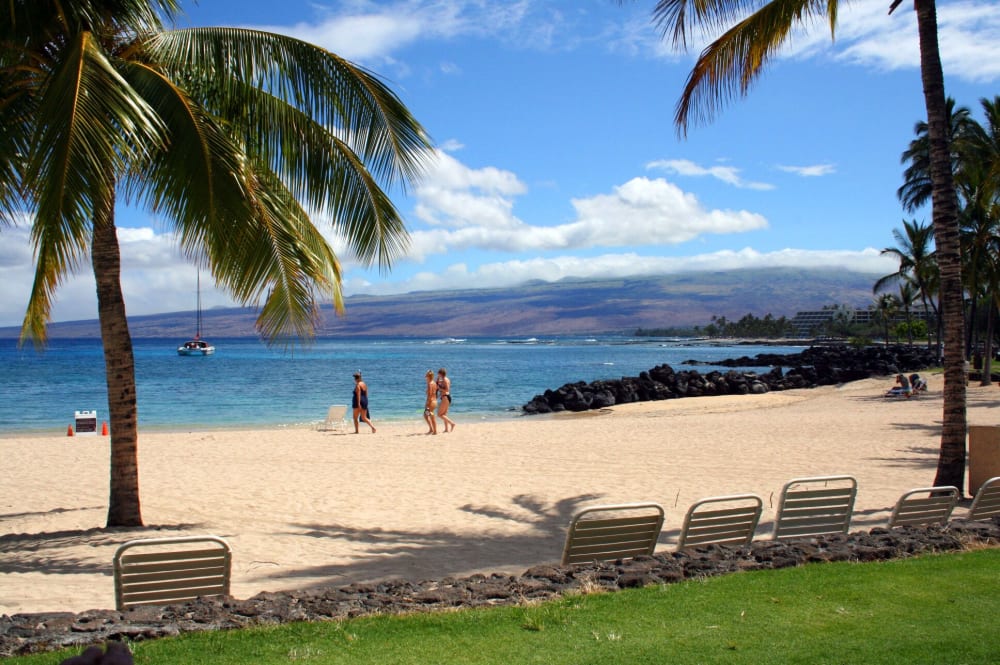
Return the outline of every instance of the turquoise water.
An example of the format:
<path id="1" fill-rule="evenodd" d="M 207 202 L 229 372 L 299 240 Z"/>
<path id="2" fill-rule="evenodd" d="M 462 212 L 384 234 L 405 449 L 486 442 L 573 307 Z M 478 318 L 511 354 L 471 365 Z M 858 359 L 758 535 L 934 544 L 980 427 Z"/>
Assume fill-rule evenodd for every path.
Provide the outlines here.
<path id="1" fill-rule="evenodd" d="M 318 340 L 309 348 L 289 353 L 249 339 L 211 339 L 218 352 L 210 357 L 179 357 L 176 352 L 178 340 L 139 339 L 134 342 L 140 427 L 150 429 L 302 426 L 322 420 L 330 403 L 350 404 L 354 372 L 361 369 L 369 388 L 372 417 L 377 420 L 421 419 L 426 371 L 447 367 L 454 397 L 451 415 L 457 419 L 518 417 L 521 406 L 535 395 L 571 382 L 634 376 L 663 362 L 681 370 L 683 360 L 711 361 L 763 353 L 794 353 L 802 347 L 718 346 L 688 341 L 617 337 L 502 339 L 384 339 Z M 3 389 L 0 404 L 0 434 L 65 432 L 76 411 L 97 410 L 98 421 L 107 420 L 106 390 L 102 351 L 99 341 L 54 339 L 41 355 L 30 348 L 18 349 L 14 340 L 0 340 L 0 373 Z M 713 367 L 698 366 L 703 374 Z"/>

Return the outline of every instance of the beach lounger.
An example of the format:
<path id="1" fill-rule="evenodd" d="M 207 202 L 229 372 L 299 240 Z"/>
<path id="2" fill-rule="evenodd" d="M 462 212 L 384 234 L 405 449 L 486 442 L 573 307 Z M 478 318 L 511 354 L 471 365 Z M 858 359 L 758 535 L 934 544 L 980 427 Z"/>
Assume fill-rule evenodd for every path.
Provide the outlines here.
<path id="1" fill-rule="evenodd" d="M 614 560 L 652 554 L 663 525 L 664 511 L 660 505 L 653 503 L 626 504 L 597 506 L 580 511 L 572 518 L 566 538 L 561 561 L 562 565 Z"/>
<path id="2" fill-rule="evenodd" d="M 347 406 L 338 404 L 329 406 L 326 420 L 316 427 L 318 431 L 337 431 L 342 429 L 346 429 L 347 423 L 346 418 Z"/>
<path id="3" fill-rule="evenodd" d="M 989 479 L 980 487 L 975 496 L 966 519 L 973 520 L 982 520 L 997 516 L 1000 516 L 1000 476 Z"/>
<path id="4" fill-rule="evenodd" d="M 960 495 L 959 490 L 951 485 L 934 487 L 918 488 L 907 491 L 898 500 L 888 521 L 888 527 L 901 526 L 921 526 L 933 524 L 943 524 L 948 521 Z"/>
<path id="5" fill-rule="evenodd" d="M 677 549 L 702 545 L 715 544 L 748 545 L 752 540 L 762 512 L 763 502 L 759 496 L 752 494 L 741 494 L 706 498 L 698 501 L 689 508 L 686 514 L 679 538 Z"/>
<path id="6" fill-rule="evenodd" d="M 116 606 L 119 611 L 138 605 L 162 605 L 192 600 L 198 597 L 230 594 L 231 550 L 225 540 L 215 536 L 192 536 L 187 537 L 134 540 L 121 545 L 114 556 L 114 577 Z"/>
<path id="7" fill-rule="evenodd" d="M 774 539 L 790 539 L 848 532 L 857 491 L 857 480 L 851 476 L 843 475 L 793 479 L 784 485 L 781 492 L 775 522 Z"/>

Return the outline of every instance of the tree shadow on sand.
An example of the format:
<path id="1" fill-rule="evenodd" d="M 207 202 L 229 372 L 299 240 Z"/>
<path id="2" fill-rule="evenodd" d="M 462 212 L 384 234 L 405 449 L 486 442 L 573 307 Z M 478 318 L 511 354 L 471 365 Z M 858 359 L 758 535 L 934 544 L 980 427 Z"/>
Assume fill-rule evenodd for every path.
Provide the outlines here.
<path id="1" fill-rule="evenodd" d="M 558 562 L 567 527 L 572 516 L 587 504 L 591 505 L 602 495 L 584 494 L 550 504 L 530 495 L 513 496 L 509 507 L 465 504 L 460 510 L 496 521 L 498 528 L 472 532 L 461 532 L 444 529 L 426 531 L 373 528 L 363 529 L 334 524 L 301 523 L 290 525 L 301 531 L 293 531 L 291 535 L 330 539 L 332 551 L 336 551 L 338 540 L 368 545 L 367 552 L 350 563 L 311 566 L 267 576 L 271 579 L 286 578 L 291 582 L 297 577 L 326 578 L 327 582 L 311 583 L 315 586 L 335 585 L 398 578 L 417 580 L 464 574 L 470 571 L 517 567 L 523 569 L 542 563 Z M 512 523 L 528 527 L 515 533 L 500 533 Z"/>
<path id="2" fill-rule="evenodd" d="M 94 548 L 112 548 L 133 539 L 159 537 L 173 531 L 182 531 L 199 528 L 199 524 L 177 524 L 158 526 L 80 529 L 46 532 L 5 534 L 0 537 L 0 574 L 43 572 L 47 574 L 84 574 L 91 573 L 112 575 L 112 555 L 108 556 L 106 561 L 95 561 L 91 558 L 69 557 L 64 552 L 84 543 Z"/>

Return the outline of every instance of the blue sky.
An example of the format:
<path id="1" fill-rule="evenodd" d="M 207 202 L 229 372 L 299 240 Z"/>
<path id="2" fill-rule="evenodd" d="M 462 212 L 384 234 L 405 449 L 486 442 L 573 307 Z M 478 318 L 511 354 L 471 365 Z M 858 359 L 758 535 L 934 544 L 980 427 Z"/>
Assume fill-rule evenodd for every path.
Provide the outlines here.
<path id="1" fill-rule="evenodd" d="M 185 24 L 254 27 L 288 34 L 316 43 L 375 71 L 397 92 L 434 139 L 437 155 L 423 180 L 407 192 L 391 192 L 411 231 L 411 248 L 387 276 L 359 265 L 338 238 L 329 236 L 345 268 L 345 294 L 384 294 L 430 289 L 502 287 L 533 279 L 552 280 L 760 266 L 832 266 L 885 274 L 896 266 L 877 251 L 893 243 L 891 233 L 906 217 L 929 222 L 929 209 L 906 216 L 895 196 L 903 171 L 898 159 L 924 115 L 915 16 L 908 2 L 887 16 L 888 0 L 859 0 L 842 7 L 835 43 L 824 24 L 797 35 L 746 98 L 733 100 L 707 125 L 696 126 L 681 140 L 672 125 L 674 105 L 704 37 L 694 39 L 690 53 L 679 53 L 659 38 L 650 18 L 654 1 L 575 0 L 421 0 L 334 2 L 319 0 L 204 0 L 186 4 Z M 131 315 L 192 309 L 196 269 L 178 253 L 169 226 L 139 210 L 118 210 L 127 309 Z M 947 92 L 979 118 L 978 99 L 1000 94 L 1000 15 L 992 3 L 938 0 L 940 35 Z M 7 229 L 0 255 L 6 287 L 0 297 L 0 325 L 20 324 L 34 270 L 26 228 Z M 53 320 L 96 318 L 93 280 L 86 266 L 61 286 Z M 205 307 L 233 304 L 203 279 Z"/>

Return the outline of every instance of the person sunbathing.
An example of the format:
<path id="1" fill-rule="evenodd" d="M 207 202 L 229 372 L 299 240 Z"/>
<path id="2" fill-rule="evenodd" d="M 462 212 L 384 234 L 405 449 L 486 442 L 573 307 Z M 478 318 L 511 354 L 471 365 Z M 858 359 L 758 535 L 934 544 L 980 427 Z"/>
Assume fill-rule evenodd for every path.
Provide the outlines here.
<path id="1" fill-rule="evenodd" d="M 888 391 L 885 395 L 887 397 L 905 397 L 909 398 L 912 394 L 912 389 L 909 379 L 905 376 L 901 374 L 896 374 L 896 383 L 893 388 Z"/>

